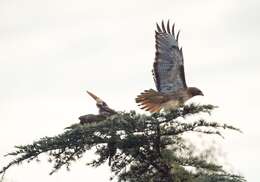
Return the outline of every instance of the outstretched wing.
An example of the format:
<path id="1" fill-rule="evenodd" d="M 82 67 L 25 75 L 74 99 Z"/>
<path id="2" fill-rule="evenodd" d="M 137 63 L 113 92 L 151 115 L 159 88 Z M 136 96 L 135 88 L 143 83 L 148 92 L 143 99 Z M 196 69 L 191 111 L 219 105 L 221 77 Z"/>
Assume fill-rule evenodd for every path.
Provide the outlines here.
<path id="1" fill-rule="evenodd" d="M 176 37 L 174 31 L 174 24 L 170 30 L 169 20 L 167 24 L 166 28 L 162 20 L 161 28 L 157 23 L 157 31 L 155 31 L 156 45 L 156 54 L 155 61 L 153 67 L 153 75 L 156 87 L 159 92 L 166 93 L 174 92 L 180 89 L 187 88 L 185 78 L 183 58 L 182 47 L 180 50 L 178 44 L 179 31 Z"/>

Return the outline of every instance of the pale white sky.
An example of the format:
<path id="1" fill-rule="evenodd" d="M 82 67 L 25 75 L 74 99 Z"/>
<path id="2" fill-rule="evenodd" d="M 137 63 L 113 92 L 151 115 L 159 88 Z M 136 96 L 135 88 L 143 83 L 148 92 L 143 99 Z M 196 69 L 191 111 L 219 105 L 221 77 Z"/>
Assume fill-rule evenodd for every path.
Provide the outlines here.
<path id="1" fill-rule="evenodd" d="M 260 2 L 256 0 L 243 1 L 239 0 L 211 0 L 190 1 L 164 0 L 159 1 L 151 0 L 128 0 L 124 1 L 116 0 L 104 1 L 76 0 L 72 1 L 66 0 L 1 0 L 0 5 L 0 119 L 1 124 L 0 133 L 1 142 L 0 156 L 12 150 L 14 145 L 31 143 L 32 141 L 44 136 L 51 136 L 62 132 L 63 128 L 77 121 L 78 116 L 88 113 L 97 113 L 94 101 L 84 92 L 88 89 L 107 101 L 109 105 L 117 110 L 126 110 L 137 109 L 134 99 L 136 95 L 145 89 L 154 88 L 151 72 L 152 64 L 154 57 L 154 36 L 155 22 L 170 19 L 181 30 L 180 41 L 184 51 L 186 78 L 189 86 L 197 86 L 203 90 L 205 97 L 192 99 L 197 102 L 214 104 L 221 107 L 213 114 L 215 118 L 227 122 L 241 128 L 245 134 L 232 133 L 222 143 L 228 163 L 232 164 L 235 171 L 241 173 L 251 182 L 258 182 L 260 148 L 259 141 L 260 135 L 258 117 L 260 96 L 259 73 L 259 65 L 260 15 Z M 94 170 L 84 166 L 85 159 L 73 165 L 70 172 L 62 170 L 49 177 L 51 166 L 44 159 L 40 164 L 34 163 L 11 168 L 6 175 L 6 182 L 31 182 L 36 180 L 40 182 L 72 181 L 76 179 L 81 182 L 91 179 L 99 182 L 108 181 L 110 174 L 106 165 Z M 9 160 L 0 157 L 0 167 Z"/>

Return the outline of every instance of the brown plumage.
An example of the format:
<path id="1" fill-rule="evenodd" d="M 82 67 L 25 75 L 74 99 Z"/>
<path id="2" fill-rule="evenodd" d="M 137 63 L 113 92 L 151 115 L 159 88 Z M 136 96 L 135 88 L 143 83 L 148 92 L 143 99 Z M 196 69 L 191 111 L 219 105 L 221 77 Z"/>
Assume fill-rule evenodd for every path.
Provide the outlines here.
<path id="1" fill-rule="evenodd" d="M 112 109 L 101 99 L 92 93 L 88 91 L 87 92 L 96 102 L 96 106 L 97 106 L 99 110 L 99 114 L 101 115 L 108 116 L 118 113 L 116 111 Z"/>
<path id="2" fill-rule="evenodd" d="M 87 92 L 96 102 L 96 106 L 97 106 L 99 110 L 99 114 L 89 114 L 81 116 L 79 118 L 81 124 L 87 124 L 95 122 L 99 122 L 103 120 L 112 115 L 117 114 L 117 112 L 109 107 L 105 102 L 94 94 L 88 91 Z"/>
<path id="3" fill-rule="evenodd" d="M 152 89 L 143 91 L 144 92 L 137 96 L 136 101 L 141 108 L 151 112 L 160 112 L 161 109 L 167 110 L 171 110 L 183 105 L 186 101 L 194 96 L 203 94 L 198 88 L 194 87 L 187 87 L 185 77 L 184 67 L 183 56 L 182 48 L 179 48 L 178 43 L 179 35 L 179 31 L 175 38 L 174 24 L 171 29 L 168 20 L 166 28 L 163 21 L 160 27 L 157 23 L 157 31 L 155 31 L 156 44 L 156 48 L 155 59 L 153 66 L 153 75 L 156 87 L 158 91 Z"/>
<path id="4" fill-rule="evenodd" d="M 96 115 L 96 118 L 101 120 L 97 120 L 101 122 L 103 117 L 103 120 L 107 117 L 111 116 L 115 114 L 117 114 L 117 112 L 109 107 L 104 101 L 92 93 L 88 91 L 86 92 L 96 101 L 96 105 L 99 109 L 99 115 Z M 117 151 L 117 147 L 116 144 L 117 144 L 115 140 L 115 133 L 113 133 L 107 144 L 108 152 L 108 165 L 111 166 L 111 161 L 112 163 L 113 158 Z"/>

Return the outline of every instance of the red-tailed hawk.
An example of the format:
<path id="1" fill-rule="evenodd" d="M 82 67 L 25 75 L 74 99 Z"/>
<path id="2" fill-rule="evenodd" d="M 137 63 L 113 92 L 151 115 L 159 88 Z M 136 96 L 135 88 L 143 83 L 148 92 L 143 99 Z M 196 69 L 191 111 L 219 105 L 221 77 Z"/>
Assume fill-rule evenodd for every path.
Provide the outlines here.
<path id="1" fill-rule="evenodd" d="M 88 91 L 87 92 L 96 102 L 96 106 L 97 106 L 99 110 L 99 114 L 97 115 L 93 114 L 89 114 L 85 115 L 79 117 L 80 123 L 83 124 L 88 123 L 101 121 L 105 119 L 107 117 L 116 114 L 117 112 L 109 107 L 104 101 L 92 93 Z"/>
<path id="2" fill-rule="evenodd" d="M 137 96 L 136 101 L 141 108 L 151 112 L 160 112 L 161 109 L 168 110 L 172 110 L 183 105 L 186 101 L 194 96 L 199 95 L 203 95 L 202 91 L 195 87 L 187 87 L 185 79 L 184 66 L 183 55 L 182 48 L 179 48 L 178 42 L 179 32 L 175 38 L 174 23 L 171 29 L 168 20 L 166 28 L 162 20 L 161 28 L 157 23 L 157 31 L 155 31 L 156 45 L 156 51 L 155 60 L 153 66 L 153 75 L 157 91 L 152 89 L 143 91 L 144 92 Z"/>

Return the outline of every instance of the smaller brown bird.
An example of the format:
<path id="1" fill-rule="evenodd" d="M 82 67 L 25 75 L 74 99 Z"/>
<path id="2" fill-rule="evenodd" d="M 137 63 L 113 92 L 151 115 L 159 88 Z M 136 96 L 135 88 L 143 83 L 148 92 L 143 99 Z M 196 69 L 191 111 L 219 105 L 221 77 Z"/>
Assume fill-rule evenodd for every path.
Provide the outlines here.
<path id="1" fill-rule="evenodd" d="M 80 123 L 81 124 L 74 124 L 69 127 L 64 128 L 66 129 L 72 129 L 76 128 L 80 125 L 83 125 L 93 123 L 100 122 L 106 119 L 106 118 L 115 114 L 117 114 L 117 112 L 109 107 L 105 102 L 94 94 L 88 91 L 87 92 L 96 102 L 96 106 L 97 106 L 99 110 L 99 114 L 90 114 L 84 115 L 79 117 Z M 109 133 L 112 135 L 107 143 L 107 151 L 108 165 L 110 166 L 114 155 L 115 155 L 117 151 L 116 140 L 116 132 L 114 131 Z"/>
<path id="2" fill-rule="evenodd" d="M 99 115 L 96 115 L 96 117 L 98 117 L 102 120 L 104 120 L 107 117 L 111 116 L 115 114 L 117 114 L 117 112 L 109 107 L 104 101 L 92 93 L 88 91 L 87 92 L 96 102 L 96 106 L 98 107 L 99 111 Z M 108 165 L 111 166 L 112 159 L 115 154 L 116 154 L 117 150 L 115 139 L 115 133 L 113 133 L 110 139 L 110 140 L 107 145 L 108 151 Z M 103 119 L 102 118 L 103 116 Z"/>
<path id="3" fill-rule="evenodd" d="M 96 101 L 96 105 L 99 109 L 99 114 L 102 115 L 106 116 L 110 116 L 117 113 L 116 111 L 112 109 L 101 99 L 92 93 L 88 91 L 86 92 Z"/>
<path id="4" fill-rule="evenodd" d="M 117 112 L 109 107 L 104 101 L 92 93 L 88 91 L 87 92 L 96 102 L 96 106 L 97 106 L 99 110 L 99 114 L 97 115 L 93 114 L 89 114 L 85 115 L 79 117 L 80 123 L 83 124 L 88 123 L 101 121 L 105 119 L 105 118 L 115 114 L 117 114 Z"/>

